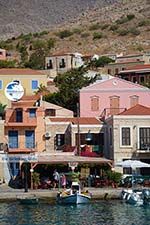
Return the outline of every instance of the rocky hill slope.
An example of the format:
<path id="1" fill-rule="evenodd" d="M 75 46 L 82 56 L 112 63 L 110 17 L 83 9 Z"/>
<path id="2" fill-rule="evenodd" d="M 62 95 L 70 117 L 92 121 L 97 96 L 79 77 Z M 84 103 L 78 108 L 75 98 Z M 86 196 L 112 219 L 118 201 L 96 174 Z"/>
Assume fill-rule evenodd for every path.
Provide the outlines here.
<path id="1" fill-rule="evenodd" d="M 17 35 L 21 33 L 38 32 L 42 30 L 50 28 L 53 26 L 76 19 L 78 16 L 83 15 L 88 10 L 94 9 L 97 7 L 103 7 L 112 4 L 118 0 L 0 0 L 0 38 L 8 38 Z"/>
<path id="2" fill-rule="evenodd" d="M 21 39 L 15 37 L 22 33 L 26 34 L 30 32 L 34 33 L 46 30 L 48 31 L 44 36 L 40 35 L 38 39 L 49 40 L 50 37 L 55 40 L 55 45 L 50 51 L 50 53 L 67 52 L 76 52 L 76 51 L 87 54 L 91 54 L 120 53 L 129 54 L 133 53 L 146 52 L 150 51 L 150 0 L 48 0 L 4 0 L 6 1 L 0 0 L 0 39 L 6 39 L 8 38 L 13 46 L 17 46 L 20 42 L 24 44 Z M 30 40 L 28 47 L 33 43 L 34 39 L 37 39 L 37 35 L 33 35 L 32 40 Z M 21 37 L 25 39 L 30 37 Z M 64 32 L 62 36 L 61 32 Z"/>

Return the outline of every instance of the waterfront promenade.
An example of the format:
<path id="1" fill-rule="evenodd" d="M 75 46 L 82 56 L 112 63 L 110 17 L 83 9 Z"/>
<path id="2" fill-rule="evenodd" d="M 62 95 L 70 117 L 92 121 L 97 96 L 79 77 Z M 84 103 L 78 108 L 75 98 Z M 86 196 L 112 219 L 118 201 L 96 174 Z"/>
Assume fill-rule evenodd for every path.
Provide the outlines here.
<path id="1" fill-rule="evenodd" d="M 43 189 L 31 190 L 29 189 L 25 194 L 24 189 L 13 189 L 4 184 L 3 184 L 1 185 L 0 186 L 0 201 L 13 201 L 17 199 L 17 196 L 24 195 L 28 195 L 35 194 L 39 199 L 46 200 L 55 200 L 58 190 L 58 188 L 54 189 L 56 190 L 50 189 Z M 92 199 L 119 199 L 122 188 L 112 188 L 108 187 L 110 188 L 85 188 L 85 190 L 88 190 L 91 194 L 92 192 Z M 60 190 L 61 192 L 61 189 Z"/>

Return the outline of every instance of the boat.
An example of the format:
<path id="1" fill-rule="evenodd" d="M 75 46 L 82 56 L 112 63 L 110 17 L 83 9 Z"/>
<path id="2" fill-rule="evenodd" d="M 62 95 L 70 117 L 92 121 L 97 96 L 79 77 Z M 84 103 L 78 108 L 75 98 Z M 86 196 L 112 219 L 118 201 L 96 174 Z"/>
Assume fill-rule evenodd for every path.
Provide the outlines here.
<path id="1" fill-rule="evenodd" d="M 21 203 L 19 204 L 32 205 L 38 204 L 39 201 L 36 195 L 32 194 L 34 195 L 23 195 L 17 196 L 17 200 Z"/>
<path id="2" fill-rule="evenodd" d="M 134 189 L 126 189 L 122 191 L 121 194 L 121 199 L 127 203 L 129 204 L 136 205 L 150 205 L 150 189 L 140 189 L 142 190 Z"/>
<path id="3" fill-rule="evenodd" d="M 61 192 L 58 192 L 57 197 L 57 202 L 60 204 L 83 204 L 88 203 L 91 199 L 91 193 L 90 193 L 87 191 L 82 191 L 80 186 L 78 182 L 72 182 L 71 188 L 69 189 L 67 189 Z"/>

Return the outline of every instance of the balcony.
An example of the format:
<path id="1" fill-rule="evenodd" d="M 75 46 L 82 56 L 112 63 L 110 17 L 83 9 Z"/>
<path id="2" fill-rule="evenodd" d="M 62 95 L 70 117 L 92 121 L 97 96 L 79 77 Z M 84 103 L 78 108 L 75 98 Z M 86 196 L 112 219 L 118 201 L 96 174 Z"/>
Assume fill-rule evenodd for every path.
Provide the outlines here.
<path id="1" fill-rule="evenodd" d="M 10 143 L 7 149 L 7 153 L 14 153 L 12 154 L 17 153 L 32 153 L 37 152 L 37 143 L 29 145 L 31 144 L 29 143 L 18 143 L 14 144 L 13 142 L 12 146 Z M 32 147 L 29 147 L 30 145 Z M 26 147 L 27 145 L 28 147 Z"/>
<path id="2" fill-rule="evenodd" d="M 150 144 L 140 144 L 139 148 L 137 150 L 138 153 L 150 153 Z"/>
<path id="3" fill-rule="evenodd" d="M 16 127 L 23 127 L 27 126 L 36 127 L 37 125 L 37 118 L 26 118 L 21 121 L 23 122 L 18 122 L 14 119 L 15 120 L 11 120 L 11 119 L 7 121 L 7 119 L 4 125 L 6 126 L 4 127 L 13 127 L 11 126 Z"/>

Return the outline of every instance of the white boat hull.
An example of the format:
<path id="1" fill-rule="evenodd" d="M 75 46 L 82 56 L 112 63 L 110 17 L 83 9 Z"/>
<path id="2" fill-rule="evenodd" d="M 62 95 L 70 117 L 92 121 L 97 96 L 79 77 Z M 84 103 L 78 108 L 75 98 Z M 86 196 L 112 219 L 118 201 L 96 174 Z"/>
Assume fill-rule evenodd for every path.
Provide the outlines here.
<path id="1" fill-rule="evenodd" d="M 123 200 L 127 203 L 134 205 L 145 205 L 150 204 L 150 190 L 143 190 L 139 191 L 133 190 L 123 190 L 121 194 L 121 199 Z"/>
<path id="2" fill-rule="evenodd" d="M 76 193 L 71 195 L 65 196 L 58 195 L 57 198 L 57 202 L 61 204 L 84 204 L 89 202 L 91 198 L 92 197 L 82 194 Z"/>

